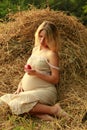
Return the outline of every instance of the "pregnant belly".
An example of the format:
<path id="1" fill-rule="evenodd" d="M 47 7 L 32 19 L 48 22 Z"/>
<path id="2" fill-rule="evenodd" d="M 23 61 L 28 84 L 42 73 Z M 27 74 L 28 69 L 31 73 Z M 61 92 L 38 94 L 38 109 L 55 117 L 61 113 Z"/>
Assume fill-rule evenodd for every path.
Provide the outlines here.
<path id="1" fill-rule="evenodd" d="M 39 78 L 35 76 L 30 76 L 26 73 L 23 78 L 22 81 L 22 87 L 24 91 L 33 90 L 38 88 L 42 88 L 54 86 L 54 85 L 47 82 L 43 80 L 42 80 Z"/>

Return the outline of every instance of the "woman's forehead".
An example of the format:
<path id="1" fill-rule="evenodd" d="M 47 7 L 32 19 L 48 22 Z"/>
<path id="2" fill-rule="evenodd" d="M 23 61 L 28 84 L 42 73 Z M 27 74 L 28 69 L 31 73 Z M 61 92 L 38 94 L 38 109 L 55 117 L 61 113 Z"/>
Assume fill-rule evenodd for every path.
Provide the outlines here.
<path id="1" fill-rule="evenodd" d="M 39 33 L 39 35 L 43 35 L 42 36 L 46 34 L 46 31 L 45 30 L 41 30 Z"/>

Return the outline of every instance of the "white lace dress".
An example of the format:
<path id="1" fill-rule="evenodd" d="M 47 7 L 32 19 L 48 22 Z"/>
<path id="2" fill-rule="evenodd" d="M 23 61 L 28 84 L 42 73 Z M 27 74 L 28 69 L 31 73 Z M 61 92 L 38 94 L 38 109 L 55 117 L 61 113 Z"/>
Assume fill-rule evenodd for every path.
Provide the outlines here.
<path id="1" fill-rule="evenodd" d="M 1 101 L 2 101 L 9 105 L 10 108 L 13 114 L 19 115 L 25 113 L 29 112 L 38 102 L 45 104 L 52 105 L 56 103 L 57 99 L 57 91 L 55 85 L 45 81 L 35 76 L 31 76 L 26 73 L 25 73 L 22 79 L 22 87 L 24 91 L 25 92 L 21 92 L 18 94 L 5 94 L 5 95 L 0 97 Z M 47 59 L 40 55 L 33 55 L 33 53 L 29 59 L 28 58 L 27 64 L 30 64 L 32 67 L 32 69 L 35 69 L 41 73 L 43 73 L 49 75 L 50 75 L 50 65 L 47 60 Z M 54 67 L 53 65 L 52 67 Z"/>

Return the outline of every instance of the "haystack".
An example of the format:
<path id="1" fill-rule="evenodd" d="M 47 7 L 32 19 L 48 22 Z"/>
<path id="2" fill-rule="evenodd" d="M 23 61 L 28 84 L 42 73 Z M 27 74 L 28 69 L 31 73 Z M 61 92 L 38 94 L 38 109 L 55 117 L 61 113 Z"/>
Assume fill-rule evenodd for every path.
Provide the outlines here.
<path id="1" fill-rule="evenodd" d="M 41 23 L 45 20 L 48 20 L 54 22 L 58 28 L 58 30 L 60 34 L 59 54 L 60 62 L 60 82 L 58 85 L 58 99 L 63 106 L 66 104 L 70 106 L 69 108 L 71 112 L 75 106 L 78 111 L 78 107 L 79 105 L 80 112 L 84 113 L 84 112 L 87 108 L 87 101 L 86 103 L 87 97 L 87 28 L 83 25 L 80 22 L 76 17 L 66 15 L 64 12 L 56 11 L 50 10 L 52 11 L 46 10 L 33 10 L 31 11 L 25 11 L 17 13 L 9 17 L 9 22 L 7 23 L 0 24 L 0 46 L 1 46 L 0 50 L 0 54 L 1 62 L 0 60 L 1 70 L 0 68 L 1 77 L 0 75 L 1 80 L 1 84 L 0 89 L 4 92 L 12 92 L 16 89 L 19 82 L 24 73 L 24 65 L 26 62 L 28 57 L 30 56 L 32 48 L 34 44 L 34 34 L 36 30 L 40 23 Z"/>

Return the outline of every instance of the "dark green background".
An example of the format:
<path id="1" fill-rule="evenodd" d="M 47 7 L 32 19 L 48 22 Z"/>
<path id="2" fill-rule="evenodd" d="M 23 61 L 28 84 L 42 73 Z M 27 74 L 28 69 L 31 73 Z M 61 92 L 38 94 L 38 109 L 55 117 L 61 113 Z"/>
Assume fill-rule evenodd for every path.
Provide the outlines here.
<path id="1" fill-rule="evenodd" d="M 87 0 L 0 0 L 0 19 L 3 19 L 1 18 L 5 19 L 6 15 L 9 13 L 14 13 L 18 11 L 30 9 L 35 7 L 38 8 L 46 8 L 48 5 L 50 8 L 51 9 L 60 11 L 64 11 L 69 15 L 73 15 L 77 17 L 84 25 L 87 25 Z"/>

